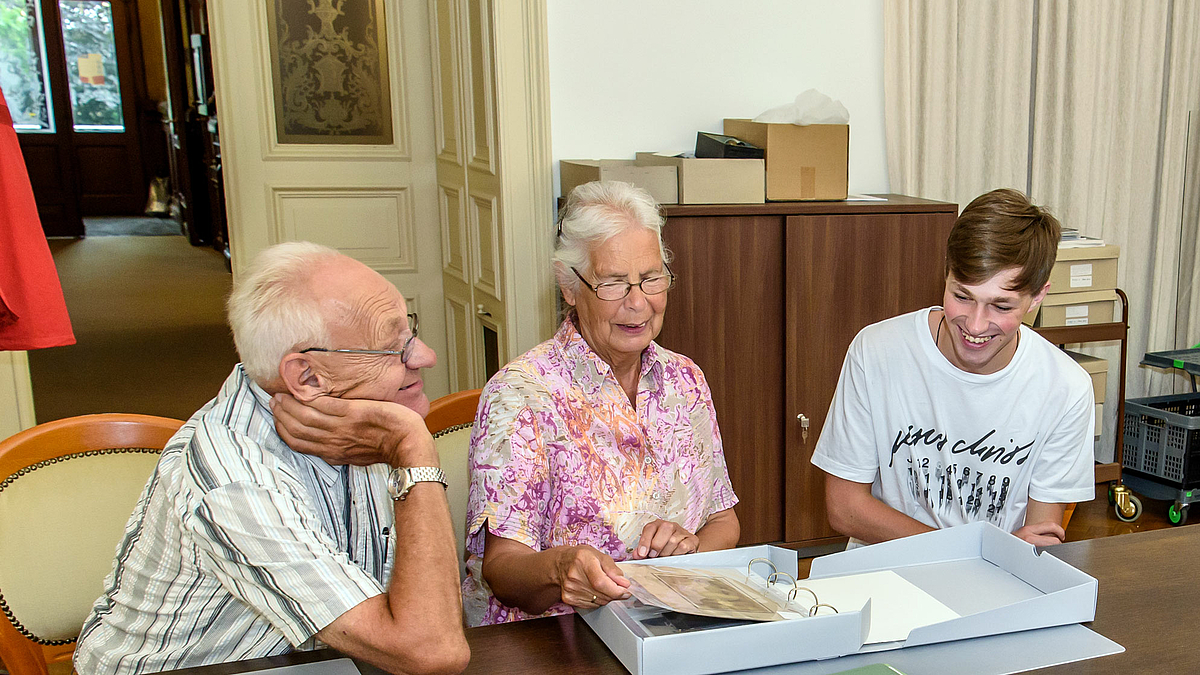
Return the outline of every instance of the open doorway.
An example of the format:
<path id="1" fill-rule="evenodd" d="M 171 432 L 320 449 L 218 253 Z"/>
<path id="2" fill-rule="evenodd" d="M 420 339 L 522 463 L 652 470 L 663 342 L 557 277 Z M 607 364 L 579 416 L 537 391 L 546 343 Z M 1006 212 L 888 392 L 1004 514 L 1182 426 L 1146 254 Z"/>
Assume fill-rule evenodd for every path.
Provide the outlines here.
<path id="1" fill-rule="evenodd" d="M 31 351 L 28 360 L 37 423 L 92 412 L 128 412 L 187 417 L 212 396 L 238 360 L 224 318 L 223 303 L 230 287 L 216 115 L 207 93 L 211 87 L 204 3 L 189 0 L 0 0 L 0 83 L 10 101 L 41 218 L 58 270 L 77 339 L 76 345 Z M 170 219 L 145 217 L 147 206 L 156 199 Z M 156 196 L 149 187 L 159 178 L 162 192 Z"/>
<path id="2" fill-rule="evenodd" d="M 192 246 L 211 246 L 220 251 L 229 262 L 229 239 L 225 208 L 219 121 L 214 93 L 212 61 L 209 38 L 207 0 L 153 0 L 158 3 L 167 86 L 167 98 L 164 105 L 164 124 L 167 140 L 172 212 L 179 220 Z"/>
<path id="3" fill-rule="evenodd" d="M 170 215 L 194 246 L 211 246 L 228 256 L 218 123 L 212 91 L 211 59 L 208 46 L 207 9 L 205 0 L 0 0 L 0 81 L 11 108 L 47 237 L 82 237 L 92 233 L 90 217 L 140 217 L 146 215 Z M 105 221 L 100 230 L 126 227 L 131 234 L 153 229 L 154 223 Z"/>

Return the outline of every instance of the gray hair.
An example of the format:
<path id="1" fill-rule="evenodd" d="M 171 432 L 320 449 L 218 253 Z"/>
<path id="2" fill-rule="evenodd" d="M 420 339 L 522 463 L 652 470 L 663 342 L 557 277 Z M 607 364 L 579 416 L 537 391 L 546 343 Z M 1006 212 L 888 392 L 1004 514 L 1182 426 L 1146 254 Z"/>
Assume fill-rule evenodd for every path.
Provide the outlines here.
<path id="1" fill-rule="evenodd" d="M 651 230 L 655 235 L 663 262 L 669 263 L 672 255 L 663 244 L 661 231 L 663 222 L 658 205 L 646 190 L 621 181 L 594 181 L 577 186 L 570 192 L 560 213 L 560 233 L 557 237 L 552 258 L 556 279 L 560 285 L 578 292 L 580 281 L 570 269 L 574 268 L 587 277 L 591 275 L 590 251 L 626 229 L 641 227 Z"/>
<path id="2" fill-rule="evenodd" d="M 227 304 L 229 321 L 237 350 L 247 374 L 261 386 L 275 381 L 278 377 L 279 364 L 283 357 L 299 348 L 328 345 L 330 333 L 317 296 L 311 292 L 307 280 L 315 266 L 343 255 L 334 249 L 309 242 L 287 242 L 270 247 L 260 252 L 243 275 L 236 280 Z"/>

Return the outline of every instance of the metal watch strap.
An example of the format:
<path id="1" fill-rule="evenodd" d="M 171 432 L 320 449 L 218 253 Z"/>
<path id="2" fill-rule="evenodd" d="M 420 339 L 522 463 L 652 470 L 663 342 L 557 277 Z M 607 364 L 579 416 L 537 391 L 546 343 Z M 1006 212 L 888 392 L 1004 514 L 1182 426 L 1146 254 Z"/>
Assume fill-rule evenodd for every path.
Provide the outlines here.
<path id="1" fill-rule="evenodd" d="M 402 467 L 393 469 L 392 474 L 389 478 L 389 490 L 393 499 L 402 501 L 406 499 L 408 492 L 416 483 L 425 482 L 437 482 L 442 484 L 444 488 L 448 487 L 444 471 L 437 467 L 420 466 L 422 467 Z M 401 473 L 407 474 L 408 479 L 407 484 L 403 489 L 399 489 L 398 478 Z"/>
<path id="2" fill-rule="evenodd" d="M 408 469 L 413 483 L 424 482 L 440 482 L 444 487 L 448 487 L 446 477 L 444 472 L 441 468 L 435 467 L 421 466 L 423 467 L 409 467 Z"/>

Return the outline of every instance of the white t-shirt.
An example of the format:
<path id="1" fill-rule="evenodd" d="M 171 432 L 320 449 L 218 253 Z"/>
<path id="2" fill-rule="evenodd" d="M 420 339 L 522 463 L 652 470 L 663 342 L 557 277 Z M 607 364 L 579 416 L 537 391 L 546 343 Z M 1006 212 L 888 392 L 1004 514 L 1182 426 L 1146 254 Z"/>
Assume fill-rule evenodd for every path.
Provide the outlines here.
<path id="1" fill-rule="evenodd" d="M 1000 372 L 984 375 L 968 373 L 951 364 L 937 348 L 928 324 L 930 307 L 873 324 L 859 332 L 850 347 L 811 463 L 828 473 L 852 482 L 873 483 L 872 494 L 889 506 L 929 526 L 941 528 L 983 520 L 1011 532 L 1023 526 L 1028 498 L 1048 503 L 1086 502 L 1094 497 L 1094 403 L 1090 376 L 1067 355 L 1023 324 L 1014 358 Z"/>

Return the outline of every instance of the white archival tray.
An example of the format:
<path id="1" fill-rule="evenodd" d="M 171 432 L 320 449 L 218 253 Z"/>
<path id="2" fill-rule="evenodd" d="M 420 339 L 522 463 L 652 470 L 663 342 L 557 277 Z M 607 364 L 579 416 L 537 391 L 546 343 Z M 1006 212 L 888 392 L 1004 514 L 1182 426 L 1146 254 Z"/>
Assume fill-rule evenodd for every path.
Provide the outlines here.
<path id="1" fill-rule="evenodd" d="M 623 664 L 633 675 L 700 675 L 927 644 L 1083 622 L 1094 620 L 1097 580 L 1050 555 L 1038 555 L 1032 545 L 987 523 L 973 523 L 837 553 L 813 561 L 809 579 L 891 569 L 961 615 L 954 619 L 914 629 L 906 641 L 864 645 L 870 624 L 870 601 L 859 611 L 845 611 L 837 615 L 770 622 L 643 638 L 634 633 L 622 602 L 580 614 Z M 650 560 L 638 562 L 667 566 L 745 568 L 752 558 L 767 557 L 781 571 L 796 576 L 796 552 L 771 546 L 758 546 Z"/>
<path id="2" fill-rule="evenodd" d="M 836 615 L 759 623 L 643 638 L 636 634 L 626 608 L 631 601 L 619 601 L 580 614 L 632 675 L 701 675 L 846 655 L 860 650 L 867 635 L 870 602 L 860 611 L 845 611 Z M 769 558 L 779 572 L 785 572 L 795 578 L 797 571 L 797 554 L 790 549 L 761 545 L 750 547 L 637 561 L 641 563 L 665 566 L 746 569 L 749 562 L 756 558 Z"/>

